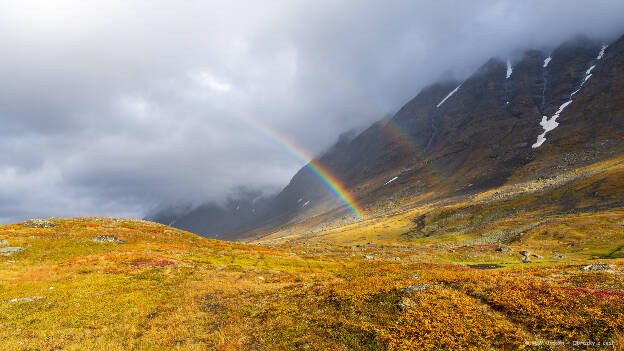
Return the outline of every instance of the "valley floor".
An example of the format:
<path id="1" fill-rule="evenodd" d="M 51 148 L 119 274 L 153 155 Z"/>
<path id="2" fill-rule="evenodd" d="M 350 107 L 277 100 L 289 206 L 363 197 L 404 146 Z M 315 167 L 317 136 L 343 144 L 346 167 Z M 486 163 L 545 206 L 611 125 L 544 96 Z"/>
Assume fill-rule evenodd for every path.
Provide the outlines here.
<path id="1" fill-rule="evenodd" d="M 309 240 L 281 240 L 261 246 L 214 241 L 156 223 L 134 220 L 102 218 L 51 219 L 55 226 L 19 224 L 0 227 L 1 248 L 12 247 L 24 248 L 4 250 L 0 260 L 0 349 L 11 350 L 129 350 L 179 349 L 184 350 L 307 350 L 536 349 L 622 349 L 624 344 L 624 225 L 624 211 L 613 210 L 542 218 L 537 224 L 532 216 L 496 221 L 502 236 L 497 244 L 474 236 L 451 243 L 425 236 L 429 222 L 417 226 L 416 239 L 387 243 L 366 241 L 341 243 L 328 235 Z M 527 250 L 530 263 L 522 263 L 520 250 Z M 598 270 L 582 270 L 589 265 Z"/>

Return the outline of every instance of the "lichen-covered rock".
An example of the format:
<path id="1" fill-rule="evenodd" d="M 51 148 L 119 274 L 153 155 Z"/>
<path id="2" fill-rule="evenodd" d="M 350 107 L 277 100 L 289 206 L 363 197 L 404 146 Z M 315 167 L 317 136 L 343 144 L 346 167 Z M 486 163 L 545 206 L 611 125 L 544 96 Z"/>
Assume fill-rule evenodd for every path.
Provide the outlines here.
<path id="1" fill-rule="evenodd" d="M 374 256 L 370 255 L 365 255 L 364 258 L 366 260 L 373 260 L 375 259 Z"/>
<path id="2" fill-rule="evenodd" d="M 564 256 L 560 254 L 555 252 L 551 257 L 551 259 L 563 259 L 564 257 Z"/>
<path id="3" fill-rule="evenodd" d="M 8 246 L 9 244 L 9 242 L 5 240 L 0 240 L 0 246 Z"/>
<path id="4" fill-rule="evenodd" d="M 23 223 L 24 227 L 35 228 L 48 228 L 56 226 L 57 224 L 51 221 L 43 219 L 30 219 Z"/>
<path id="5" fill-rule="evenodd" d="M 93 242 L 102 243 L 113 243 L 115 242 L 124 243 L 124 241 L 117 238 L 116 236 L 112 235 L 99 235 L 92 237 L 92 239 Z"/>
<path id="6" fill-rule="evenodd" d="M 9 256 L 22 251 L 25 249 L 22 247 L 3 247 L 1 248 L 0 249 L 0 255 L 7 256 Z"/>
<path id="7" fill-rule="evenodd" d="M 617 268 L 617 266 L 609 264 L 603 263 L 595 263 L 590 265 L 589 265 L 582 268 L 582 270 L 587 271 L 600 271 L 613 270 Z"/>

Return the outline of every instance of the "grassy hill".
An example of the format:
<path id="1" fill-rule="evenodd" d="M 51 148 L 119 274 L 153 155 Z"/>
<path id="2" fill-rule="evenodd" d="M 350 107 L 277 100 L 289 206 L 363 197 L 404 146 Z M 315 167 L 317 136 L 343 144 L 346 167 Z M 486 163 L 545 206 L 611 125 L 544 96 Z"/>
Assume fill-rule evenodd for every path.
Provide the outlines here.
<path id="1" fill-rule="evenodd" d="M 416 222 L 405 213 L 365 227 L 346 228 L 303 240 L 283 238 L 264 242 L 265 246 L 228 243 L 204 238 L 159 224 L 139 220 L 100 218 L 50 219 L 56 226 L 43 228 L 24 223 L 0 227 L 0 241 L 23 250 L 0 258 L 0 350 L 102 349 L 273 350 L 308 349 L 312 350 L 461 349 L 550 349 L 538 343 L 542 340 L 614 342 L 617 346 L 600 346 L 611 350 L 624 344 L 624 258 L 594 260 L 600 256 L 621 257 L 624 244 L 624 211 L 616 210 L 539 217 L 535 214 L 499 217 L 484 206 L 482 216 L 499 218 L 458 235 L 426 236 L 429 226 L 465 222 L 461 206 L 454 205 Z M 376 240 L 376 231 L 387 226 L 393 228 L 413 226 L 417 237 L 403 242 L 398 230 Z M 492 231 L 516 230 L 529 223 L 533 224 L 501 244 L 478 240 L 483 237 L 492 237 Z M 598 262 L 613 264 L 604 271 L 584 271 L 581 267 Z M 521 263 L 521 248 L 543 257 L 531 257 L 531 263 Z M 564 257 L 551 258 L 554 249 Z"/>

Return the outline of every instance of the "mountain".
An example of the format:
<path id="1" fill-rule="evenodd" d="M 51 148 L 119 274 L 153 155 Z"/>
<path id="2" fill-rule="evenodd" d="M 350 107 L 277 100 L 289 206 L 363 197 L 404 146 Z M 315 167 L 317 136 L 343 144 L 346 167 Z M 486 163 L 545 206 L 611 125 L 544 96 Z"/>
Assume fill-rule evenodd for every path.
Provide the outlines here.
<path id="1" fill-rule="evenodd" d="M 244 230 L 244 224 L 252 221 L 258 217 L 264 210 L 273 197 L 266 195 L 259 191 L 241 189 L 236 194 L 229 197 L 224 204 L 212 203 L 205 203 L 194 207 L 190 206 L 168 207 L 155 210 L 152 214 L 148 215 L 146 219 L 152 221 L 168 225 L 204 236 L 216 238 L 222 236 L 227 236 L 231 233 L 238 233 Z"/>
<path id="2" fill-rule="evenodd" d="M 624 37 L 608 45 L 600 41 L 579 36 L 550 51 L 528 50 L 520 57 L 513 59 L 492 58 L 464 81 L 446 80 L 427 87 L 405 105 L 389 120 L 377 122 L 358 135 L 341 138 L 336 145 L 315 160 L 344 185 L 365 211 L 365 220 L 421 204 L 467 196 L 505 185 L 556 176 L 562 172 L 573 170 L 621 152 L 624 129 Z M 260 237 L 269 233 L 316 232 L 359 222 L 310 167 L 303 167 L 277 196 L 266 202 L 256 216 L 231 215 L 230 219 L 238 223 L 237 229 L 231 229 L 222 237 L 232 240 Z M 192 218 L 205 218 L 195 225 L 179 227 L 203 234 L 223 232 L 215 218 L 224 216 L 209 205 L 193 210 Z"/>

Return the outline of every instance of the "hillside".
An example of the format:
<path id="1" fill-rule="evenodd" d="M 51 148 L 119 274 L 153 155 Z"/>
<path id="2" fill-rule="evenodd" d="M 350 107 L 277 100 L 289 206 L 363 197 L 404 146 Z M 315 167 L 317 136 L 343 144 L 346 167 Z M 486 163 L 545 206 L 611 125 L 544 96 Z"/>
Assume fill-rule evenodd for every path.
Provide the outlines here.
<path id="1" fill-rule="evenodd" d="M 0 227 L 3 255 L 0 264 L 0 350 L 102 349 L 263 350 L 308 349 L 312 350 L 483 349 L 572 349 L 574 341 L 601 342 L 601 349 L 615 349 L 624 343 L 624 262 L 622 258 L 624 214 L 620 209 L 593 214 L 544 217 L 508 240 L 506 245 L 477 242 L 454 245 L 424 238 L 415 243 L 330 245 L 323 240 L 275 244 L 268 247 L 237 244 L 207 239 L 159 224 L 138 220 L 103 218 L 71 218 L 29 222 Z M 499 229 L 525 221 L 524 215 L 501 221 Z M 440 221 L 460 220 L 462 215 L 448 213 L 435 217 Z M 432 225 L 427 219 L 420 230 L 426 234 Z M 532 263 L 520 263 L 522 249 Z M 607 254 L 609 260 L 593 259 Z M 547 340 L 564 346 L 546 345 Z"/>

